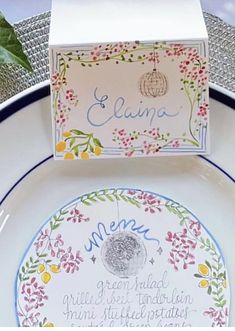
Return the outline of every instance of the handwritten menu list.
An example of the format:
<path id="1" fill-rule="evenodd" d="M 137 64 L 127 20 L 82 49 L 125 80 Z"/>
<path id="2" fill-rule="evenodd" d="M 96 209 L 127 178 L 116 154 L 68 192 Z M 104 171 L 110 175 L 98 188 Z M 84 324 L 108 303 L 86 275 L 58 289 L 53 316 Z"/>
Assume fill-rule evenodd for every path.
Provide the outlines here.
<path id="1" fill-rule="evenodd" d="M 26 253 L 18 272 L 16 297 L 18 323 L 22 326 L 64 326 L 149 327 L 224 326 L 228 325 L 230 295 L 227 278 L 227 272 L 221 252 L 217 244 L 196 217 L 187 209 L 178 203 L 155 193 L 131 189 L 106 189 L 82 196 L 54 214 L 40 230 Z"/>
<path id="2" fill-rule="evenodd" d="M 85 291 L 87 292 L 80 291 L 73 293 L 65 294 L 63 298 L 63 304 L 64 308 L 63 313 L 65 320 L 69 322 L 71 326 L 135 326 L 139 327 L 156 326 L 180 327 L 187 326 L 191 326 L 190 319 L 191 315 L 195 313 L 193 306 L 193 297 L 188 293 L 176 288 L 169 283 L 167 270 L 158 279 L 150 273 L 144 278 L 140 279 L 136 277 L 132 279 L 125 279 L 112 281 L 108 280 L 99 280 L 96 284 L 96 288 L 94 292 Z"/>

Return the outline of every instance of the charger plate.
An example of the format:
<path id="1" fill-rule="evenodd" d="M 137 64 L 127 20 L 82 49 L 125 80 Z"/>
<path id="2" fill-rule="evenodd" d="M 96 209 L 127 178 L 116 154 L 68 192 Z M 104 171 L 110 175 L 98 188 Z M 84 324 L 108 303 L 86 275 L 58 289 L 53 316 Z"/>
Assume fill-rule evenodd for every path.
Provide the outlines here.
<path id="1" fill-rule="evenodd" d="M 228 275 L 231 280 L 235 278 L 235 263 L 233 257 L 233 234 L 235 230 L 235 224 L 233 220 L 235 209 L 234 203 L 235 195 L 234 179 L 235 175 L 235 157 L 233 152 L 235 144 L 235 114 L 233 109 L 220 102 L 211 99 L 211 128 L 212 152 L 209 158 L 193 157 L 184 157 L 122 160 L 92 160 L 88 162 L 54 162 L 51 155 L 50 104 L 48 82 L 46 82 L 34 87 L 2 105 L 2 121 L 0 128 L 1 179 L 0 197 L 1 203 L 0 245 L 1 259 L 7 276 L 2 277 L 0 284 L 0 290 L 2 294 L 0 300 L 0 326 L 14 326 L 21 323 L 17 317 L 15 303 L 16 299 L 17 273 L 23 258 L 31 242 L 44 222 L 64 205 L 84 194 L 95 191 L 112 188 L 134 188 L 156 193 L 178 202 L 191 211 L 213 235 L 223 251 L 228 270 Z M 217 99 L 222 98 L 225 102 L 233 100 L 233 95 L 212 90 Z M 232 300 L 230 316 L 230 325 L 235 325 L 235 313 Z M 234 288 L 232 280 L 230 285 L 232 296 L 234 293 Z M 6 113 L 14 115 L 7 118 Z"/>

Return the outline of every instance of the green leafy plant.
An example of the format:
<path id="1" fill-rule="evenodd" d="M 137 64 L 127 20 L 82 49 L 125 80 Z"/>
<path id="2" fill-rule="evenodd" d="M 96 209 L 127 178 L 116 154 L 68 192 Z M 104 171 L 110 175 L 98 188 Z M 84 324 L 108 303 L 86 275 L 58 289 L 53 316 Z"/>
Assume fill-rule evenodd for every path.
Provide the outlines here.
<path id="1" fill-rule="evenodd" d="M 0 11 L 0 65 L 7 64 L 15 64 L 20 65 L 26 69 L 27 70 L 32 72 L 33 70 L 31 65 L 27 57 L 23 51 L 22 45 L 21 44 L 17 37 L 13 27 L 8 23 L 2 13 Z"/>

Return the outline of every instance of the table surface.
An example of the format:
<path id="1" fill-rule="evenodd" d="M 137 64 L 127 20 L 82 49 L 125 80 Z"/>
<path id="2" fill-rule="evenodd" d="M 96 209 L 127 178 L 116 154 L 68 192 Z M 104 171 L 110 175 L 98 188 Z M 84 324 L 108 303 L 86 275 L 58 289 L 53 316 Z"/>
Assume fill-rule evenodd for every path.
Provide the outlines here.
<path id="1" fill-rule="evenodd" d="M 5 16 L 9 22 L 14 23 L 24 19 L 31 16 L 50 10 L 51 6 L 51 0 L 40 0 L 36 1 L 28 0 L 0 0 L 0 10 Z M 204 10 L 221 18 L 226 22 L 231 24 L 231 25 L 235 26 L 235 0 L 201 0 L 202 6 Z M 157 1 L 163 1 L 159 0 Z"/>

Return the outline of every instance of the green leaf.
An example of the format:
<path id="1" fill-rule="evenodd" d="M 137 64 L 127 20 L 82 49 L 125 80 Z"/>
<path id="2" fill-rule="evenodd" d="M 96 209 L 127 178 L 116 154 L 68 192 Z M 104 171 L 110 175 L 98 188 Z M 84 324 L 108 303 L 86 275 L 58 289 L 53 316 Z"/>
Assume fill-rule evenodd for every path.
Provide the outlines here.
<path id="1" fill-rule="evenodd" d="M 39 266 L 36 264 L 34 265 L 33 266 L 32 264 L 31 269 L 35 269 Z"/>
<path id="2" fill-rule="evenodd" d="M 21 44 L 17 37 L 13 27 L 8 23 L 0 11 L 0 65 L 3 64 L 9 64 L 11 63 L 20 65 L 29 71 L 33 72 L 33 70 L 24 52 Z"/>
<path id="3" fill-rule="evenodd" d="M 198 278 L 202 278 L 204 277 L 199 274 L 194 274 L 194 277 Z"/>
<path id="4" fill-rule="evenodd" d="M 105 202 L 106 200 L 104 197 L 97 195 L 97 197 L 100 201 Z"/>
<path id="5" fill-rule="evenodd" d="M 93 141 L 95 145 L 100 147 L 103 148 L 103 147 L 99 139 L 97 138 L 93 138 Z"/>
<path id="6" fill-rule="evenodd" d="M 225 306 L 226 302 L 226 300 L 223 300 L 221 303 L 221 307 L 223 308 Z"/>
<path id="7" fill-rule="evenodd" d="M 85 133 L 81 131 L 76 129 L 73 129 L 69 131 L 77 135 L 87 135 Z"/>
<path id="8" fill-rule="evenodd" d="M 200 238 L 200 239 L 203 244 L 205 243 L 205 241 L 203 237 Z"/>
<path id="9" fill-rule="evenodd" d="M 218 301 L 222 301 L 224 299 L 224 295 L 223 295 L 219 297 L 218 300 Z"/>
<path id="10" fill-rule="evenodd" d="M 47 256 L 47 253 L 43 253 L 45 254 L 38 254 L 39 257 L 42 258 Z"/>
<path id="11" fill-rule="evenodd" d="M 74 152 L 76 157 L 78 157 L 79 153 L 79 147 L 77 146 L 76 145 L 74 149 L 73 147 Z"/>
<path id="12" fill-rule="evenodd" d="M 93 202 L 97 202 L 97 201 L 94 197 L 90 197 L 90 195 L 88 199 Z"/>
<path id="13" fill-rule="evenodd" d="M 207 291 L 208 295 L 211 295 L 212 289 L 212 288 L 213 287 L 209 286 Z"/>
<path id="14" fill-rule="evenodd" d="M 24 276 L 23 281 L 25 281 L 29 280 L 30 277 L 26 276 L 28 277 L 25 277 Z"/>
<path id="15" fill-rule="evenodd" d="M 89 206 L 92 204 L 90 203 L 89 202 L 85 200 L 81 200 L 82 203 L 88 206 Z"/>
<path id="16" fill-rule="evenodd" d="M 114 202 L 114 201 L 113 197 L 107 194 L 106 195 L 106 196 L 108 199 L 109 200 L 112 202 Z"/>
<path id="17" fill-rule="evenodd" d="M 54 224 L 52 230 L 53 230 L 57 229 L 60 225 L 60 223 L 56 223 L 58 224 Z"/>
<path id="18" fill-rule="evenodd" d="M 211 283 L 214 287 L 218 288 L 219 287 L 217 283 L 214 281 L 211 282 Z"/>
<path id="19" fill-rule="evenodd" d="M 207 265 L 210 270 L 212 269 L 211 265 L 206 259 L 205 262 L 206 266 Z"/>
<path id="20" fill-rule="evenodd" d="M 72 138 L 70 141 L 70 145 L 69 143 L 70 149 L 72 147 L 75 142 L 75 138 Z"/>

